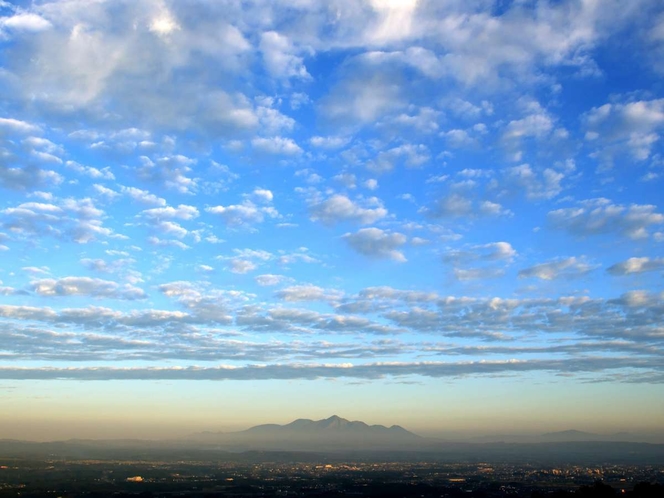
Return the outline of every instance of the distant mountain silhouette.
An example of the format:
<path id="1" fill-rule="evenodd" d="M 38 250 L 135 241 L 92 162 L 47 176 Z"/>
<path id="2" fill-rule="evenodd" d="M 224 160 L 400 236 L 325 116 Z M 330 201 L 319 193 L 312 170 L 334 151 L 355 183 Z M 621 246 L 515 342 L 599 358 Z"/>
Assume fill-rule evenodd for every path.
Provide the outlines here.
<path id="1" fill-rule="evenodd" d="M 399 426 L 394 425 L 389 428 L 381 425 L 369 425 L 361 421 L 351 421 L 334 415 L 326 419 L 316 421 L 308 419 L 298 419 L 286 425 L 268 424 L 256 426 L 246 430 L 244 433 L 268 433 L 279 432 L 284 433 L 289 432 L 314 434 L 331 433 L 352 433 L 358 435 L 383 435 L 389 437 L 396 437 L 419 438 L 416 435 Z"/>
<path id="2" fill-rule="evenodd" d="M 350 421 L 335 415 L 323 420 L 298 419 L 286 425 L 270 424 L 256 426 L 244 431 L 228 433 L 203 432 L 192 435 L 190 439 L 205 443 L 238 448 L 265 449 L 313 450 L 348 449 L 394 449 L 406 447 L 415 447 L 426 440 L 397 425 L 389 427 L 378 425 L 369 425 L 360 421 Z"/>
<path id="3" fill-rule="evenodd" d="M 527 443 L 562 443 L 585 442 L 651 442 L 653 438 L 646 436 L 640 436 L 624 432 L 612 434 L 598 434 L 571 429 L 573 430 L 568 430 L 546 433 L 538 435 L 506 435 L 484 436 L 471 438 L 470 441 L 476 443 L 490 443 L 497 442 L 526 444 Z"/>
<path id="4" fill-rule="evenodd" d="M 398 426 L 369 425 L 363 422 L 347 420 L 337 416 L 322 420 L 299 419 L 285 425 L 270 424 L 256 426 L 241 432 L 201 432 L 182 439 L 164 440 L 89 440 L 77 439 L 41 443 L 11 440 L 0 440 L 0 457 L 13 458 L 51 458 L 119 460 L 198 461 L 286 462 L 341 461 L 399 461 L 432 460 L 450 462 L 510 462 L 516 464 L 535 461 L 548 462 L 552 465 L 567 463 L 590 465 L 605 463 L 617 464 L 664 465 L 664 444 L 651 444 L 662 436 L 643 434 L 639 437 L 648 440 L 643 442 L 628 442 L 620 439 L 633 439 L 634 435 L 623 433 L 605 436 L 573 430 L 528 436 L 495 436 L 497 440 L 491 442 L 487 436 L 480 442 L 445 441 L 431 438 L 423 438 Z M 593 437 L 615 439 L 611 440 L 589 440 Z"/>
<path id="5" fill-rule="evenodd" d="M 611 434 L 599 434 L 586 432 L 575 430 L 568 430 L 564 431 L 554 432 L 543 434 L 540 439 L 544 442 L 574 442 L 593 441 L 616 442 L 651 442 L 650 438 L 644 438 L 626 432 L 622 432 Z"/>
<path id="6" fill-rule="evenodd" d="M 551 432 L 540 435 L 540 438 L 545 442 L 590 441 L 604 440 L 607 436 L 576 430 L 566 430 L 564 431 Z"/>

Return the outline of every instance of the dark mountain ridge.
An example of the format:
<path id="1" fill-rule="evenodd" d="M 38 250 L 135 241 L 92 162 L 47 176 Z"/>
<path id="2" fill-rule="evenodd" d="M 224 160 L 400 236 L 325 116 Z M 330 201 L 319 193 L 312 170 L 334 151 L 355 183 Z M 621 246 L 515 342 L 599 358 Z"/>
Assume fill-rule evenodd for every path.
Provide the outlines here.
<path id="1" fill-rule="evenodd" d="M 280 432 L 283 433 L 292 433 L 296 432 L 312 434 L 331 433 L 345 433 L 385 435 L 394 436 L 401 436 L 411 438 L 418 438 L 420 437 L 397 425 L 389 427 L 381 425 L 369 425 L 361 421 L 351 421 L 334 415 L 328 418 L 316 421 L 308 419 L 298 419 L 288 424 L 283 425 L 273 424 L 266 424 L 253 427 L 242 432 L 246 434 L 259 434 Z"/>
<path id="2" fill-rule="evenodd" d="M 418 446 L 427 440 L 397 425 L 389 427 L 378 425 L 369 425 L 360 421 L 350 421 L 335 415 L 323 420 L 298 419 L 286 425 L 270 424 L 259 425 L 240 432 L 204 432 L 191 435 L 188 439 L 205 444 L 215 444 L 221 447 L 251 449 L 271 449 L 282 448 L 302 450 L 369 449 L 395 449 Z"/>

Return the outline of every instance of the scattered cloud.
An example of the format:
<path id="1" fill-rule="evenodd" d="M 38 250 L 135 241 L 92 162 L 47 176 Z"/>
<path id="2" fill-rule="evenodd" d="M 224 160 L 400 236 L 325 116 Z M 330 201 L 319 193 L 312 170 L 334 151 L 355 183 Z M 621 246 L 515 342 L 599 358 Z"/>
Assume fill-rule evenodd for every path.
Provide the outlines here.
<path id="1" fill-rule="evenodd" d="M 372 198 L 358 202 L 354 202 L 346 196 L 340 194 L 336 194 L 326 199 L 312 203 L 309 208 L 310 216 L 313 221 L 319 221 L 326 225 L 332 225 L 343 222 L 351 222 L 365 225 L 373 223 L 387 216 L 388 212 L 383 206 L 382 202 L 376 198 Z"/>
<path id="2" fill-rule="evenodd" d="M 215 206 L 206 208 L 206 212 L 219 216 L 228 226 L 235 227 L 249 226 L 255 224 L 263 222 L 266 217 L 271 218 L 277 218 L 279 215 L 278 211 L 272 206 L 258 206 L 250 201 L 245 201 L 241 204 L 222 206 Z"/>
<path id="3" fill-rule="evenodd" d="M 153 194 L 148 191 L 140 189 L 135 187 L 131 187 L 121 186 L 120 191 L 125 195 L 137 203 L 149 206 L 158 207 L 166 207 L 167 204 L 165 199 L 159 197 Z"/>
<path id="4" fill-rule="evenodd" d="M 468 376 L 529 376 L 566 387 L 586 381 L 661 383 L 663 232 L 661 182 L 664 177 L 664 100 L 658 97 L 664 50 L 661 9 L 655 0 L 587 2 L 423 2 L 419 1 L 247 2 L 97 2 L 51 0 L 10 5 L 0 0 L 0 94 L 4 97 L 0 119 L 0 351 L 9 362 L 0 372 L 5 379 L 382 379 L 412 383 L 407 377 L 449 378 L 462 384 Z M 634 78 L 614 79 L 616 66 Z M 576 98 L 592 88 L 593 98 Z M 617 47 L 630 47 L 627 59 Z M 363 257 L 368 271 L 357 271 Z"/>
<path id="5" fill-rule="evenodd" d="M 390 233 L 377 228 L 363 228 L 354 233 L 346 233 L 343 237 L 351 248 L 361 254 L 374 259 L 389 259 L 399 262 L 405 262 L 406 258 L 400 249 L 407 241 L 407 237 L 399 232 Z"/>
<path id="6" fill-rule="evenodd" d="M 486 200 L 482 201 L 478 201 L 471 196 L 467 196 L 460 193 L 451 193 L 442 197 L 429 208 L 423 208 L 421 212 L 433 218 L 469 218 L 484 217 L 509 216 L 512 212 L 498 203 Z"/>
<path id="7" fill-rule="evenodd" d="M 307 80 L 312 79 L 303 63 L 303 58 L 297 55 L 297 52 L 288 38 L 281 34 L 274 31 L 269 31 L 262 34 L 259 46 L 265 66 L 268 72 L 275 77 L 284 79 L 293 78 Z"/>
<path id="8" fill-rule="evenodd" d="M 324 378 L 345 378 L 378 379 L 389 377 L 421 376 L 435 378 L 496 375 L 501 373 L 550 372 L 582 373 L 611 371 L 628 368 L 646 372 L 654 370 L 660 372 L 657 364 L 653 361 L 624 358 L 607 358 L 597 357 L 583 360 L 576 359 L 479 361 L 469 362 L 404 362 L 356 364 L 349 363 L 331 364 L 287 364 L 203 367 L 76 367 L 72 368 L 42 367 L 0 367 L 0 378 L 9 379 L 51 380 L 55 379 L 91 381 L 110 380 L 278 380 L 312 380 Z"/>
<path id="9" fill-rule="evenodd" d="M 326 289 L 313 285 L 297 285 L 295 286 L 290 286 L 275 292 L 275 296 L 280 299 L 290 302 L 309 301 L 337 301 L 343 296 L 343 292 L 336 290 Z"/>
<path id="10" fill-rule="evenodd" d="M 445 253 L 443 257 L 444 261 L 458 264 L 461 263 L 466 263 L 474 261 L 496 261 L 501 260 L 510 261 L 518 254 L 509 242 L 495 242 L 491 243 L 471 246 L 463 250 L 452 250 Z"/>
<path id="11" fill-rule="evenodd" d="M 256 282 L 261 286 L 265 287 L 268 286 L 275 286 L 280 284 L 287 280 L 287 277 L 282 275 L 268 274 L 263 274 L 255 277 Z"/>
<path id="12" fill-rule="evenodd" d="M 69 198 L 61 200 L 56 204 L 50 203 L 27 202 L 0 211 L 0 220 L 1 226 L 10 231 L 12 238 L 24 240 L 29 237 L 36 235 L 41 236 L 50 236 L 65 240 L 70 240 L 79 244 L 86 244 L 100 239 L 118 237 L 112 229 L 104 226 L 103 222 L 104 212 L 96 207 L 94 203 L 90 198 L 78 199 Z"/>
<path id="13" fill-rule="evenodd" d="M 539 172 L 535 171 L 530 165 L 526 164 L 521 165 L 508 168 L 503 171 L 503 178 L 501 182 L 494 183 L 497 189 L 501 189 L 504 192 L 518 192 L 524 194 L 528 200 L 542 200 L 551 199 L 557 196 L 562 192 L 563 188 L 561 184 L 565 177 L 564 173 L 555 170 L 551 168 L 546 168 Z"/>
<path id="14" fill-rule="evenodd" d="M 129 300 L 144 299 L 148 295 L 141 289 L 131 285 L 121 285 L 112 281 L 86 277 L 65 277 L 57 279 L 52 278 L 33 280 L 30 286 L 35 293 L 42 296 L 52 297 L 73 296 L 87 296 L 99 298 L 109 298 Z"/>
<path id="15" fill-rule="evenodd" d="M 609 234 L 613 233 L 633 239 L 641 239 L 649 237 L 649 227 L 664 224 L 664 215 L 657 212 L 657 205 L 648 205 L 632 204 L 628 206 L 613 203 L 607 199 L 595 199 L 579 203 L 579 207 L 557 209 L 549 212 L 548 217 L 549 222 L 553 228 L 566 231 L 573 235 L 582 237 L 592 235 Z"/>
<path id="16" fill-rule="evenodd" d="M 255 150 L 268 154 L 292 156 L 302 154 L 303 150 L 297 145 L 293 139 L 281 137 L 271 137 L 269 138 L 259 137 L 252 140 L 252 145 Z"/>
<path id="17" fill-rule="evenodd" d="M 664 270 L 664 258 L 633 257 L 621 262 L 613 265 L 607 268 L 607 272 L 613 275 L 619 276 L 633 274 L 638 274 L 646 272 Z"/>
<path id="18" fill-rule="evenodd" d="M 574 278 L 582 276 L 597 268 L 599 266 L 590 263 L 583 257 L 579 258 L 573 257 L 558 259 L 544 263 L 538 264 L 531 267 L 520 270 L 518 274 L 520 278 L 538 278 L 542 280 L 554 280 L 560 278 Z"/>
<path id="19" fill-rule="evenodd" d="M 585 139 L 589 146 L 595 148 L 594 156 L 609 166 L 613 164 L 615 157 L 626 152 L 635 160 L 642 161 L 649 158 L 653 149 L 660 140 L 660 134 L 664 126 L 664 98 L 653 100 L 637 100 L 629 102 L 608 103 L 598 107 L 594 107 L 583 116 L 586 129 Z"/>
<path id="20" fill-rule="evenodd" d="M 195 206 L 185 205 L 182 204 L 176 207 L 167 206 L 154 208 L 142 211 L 142 215 L 151 220 L 156 220 L 156 221 L 173 219 L 190 220 L 197 218 L 199 215 L 199 211 Z"/>

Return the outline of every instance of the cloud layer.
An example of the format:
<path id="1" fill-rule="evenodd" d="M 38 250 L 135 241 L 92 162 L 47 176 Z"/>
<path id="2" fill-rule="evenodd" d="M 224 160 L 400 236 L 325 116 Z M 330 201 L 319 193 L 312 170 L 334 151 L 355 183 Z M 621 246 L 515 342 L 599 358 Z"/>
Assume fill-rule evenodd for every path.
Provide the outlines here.
<path id="1" fill-rule="evenodd" d="M 664 46 L 661 3 L 654 0 L 587 2 L 284 1 L 212 2 L 51 0 L 21 5 L 0 2 L 0 313 L 0 379 L 161 380 L 421 379 L 537 375 L 544 382 L 633 382 L 662 383 L 664 206 L 662 202 L 664 101 L 659 94 Z"/>

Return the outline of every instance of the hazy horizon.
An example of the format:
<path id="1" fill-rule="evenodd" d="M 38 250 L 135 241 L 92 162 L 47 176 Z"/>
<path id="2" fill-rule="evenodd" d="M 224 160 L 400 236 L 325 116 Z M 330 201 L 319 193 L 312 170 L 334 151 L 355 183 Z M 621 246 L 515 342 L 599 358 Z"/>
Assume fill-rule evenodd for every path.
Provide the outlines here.
<path id="1" fill-rule="evenodd" d="M 192 432 L 240 430 L 259 424 L 338 416 L 371 424 L 400 425 L 419 434 L 450 438 L 495 435 L 532 435 L 568 430 L 598 433 L 664 434 L 664 4 L 656 0 L 449 0 L 235 0 L 178 2 L 171 0 L 59 0 L 0 2 L 0 439 L 177 438 Z"/>
<path id="2" fill-rule="evenodd" d="M 274 417 L 267 415 L 251 415 L 242 422 L 232 422 L 226 419 L 211 422 L 184 420 L 178 423 L 161 416 L 156 416 L 141 421 L 121 419 L 110 417 L 105 418 L 89 417 L 78 420 L 58 420 L 53 418 L 14 420 L 0 417 L 0 439 L 13 439 L 42 442 L 72 439 L 142 439 L 151 440 L 182 439 L 201 432 L 222 433 L 239 432 L 259 425 L 268 424 L 286 425 L 298 419 L 323 420 L 335 415 L 352 422 L 357 421 L 372 425 L 392 426 L 397 425 L 417 435 L 427 438 L 437 438 L 452 441 L 472 442 L 484 438 L 511 436 L 527 438 L 568 431 L 577 431 L 606 436 L 623 433 L 627 433 L 637 439 L 655 443 L 664 443 L 664 432 L 658 424 L 649 427 L 633 425 L 601 428 L 587 422 L 576 421 L 577 425 L 567 425 L 559 420 L 553 424 L 535 423 L 526 417 L 510 421 L 513 425 L 505 421 L 501 423 L 475 420 L 476 425 L 471 428 L 468 423 L 462 424 L 460 420 L 450 419 L 447 425 L 409 423 L 403 416 L 401 421 L 390 420 L 388 416 L 374 416 L 370 418 L 352 417 L 336 412 L 322 415 Z"/>

